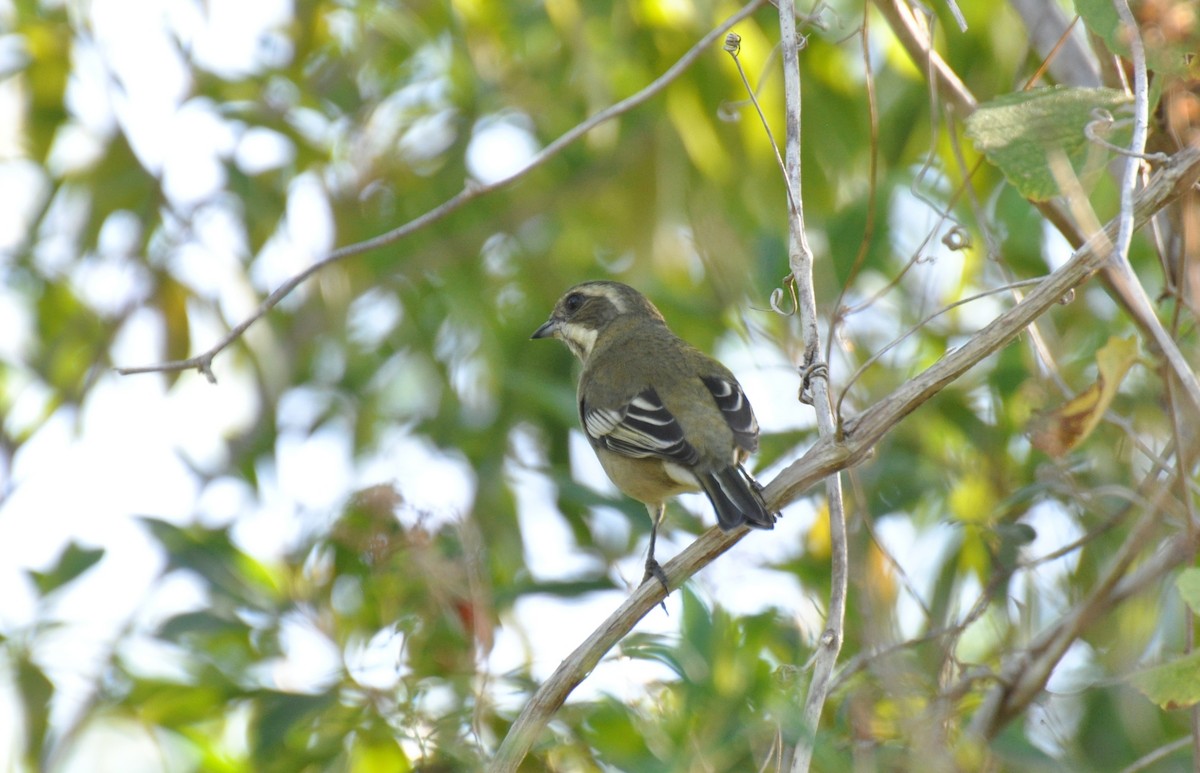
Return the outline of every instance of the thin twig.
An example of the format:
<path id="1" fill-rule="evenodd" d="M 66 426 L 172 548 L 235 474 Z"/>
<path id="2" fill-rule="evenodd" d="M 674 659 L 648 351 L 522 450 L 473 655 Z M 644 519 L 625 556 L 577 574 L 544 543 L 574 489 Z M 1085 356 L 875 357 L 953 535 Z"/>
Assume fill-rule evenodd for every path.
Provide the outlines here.
<path id="1" fill-rule="evenodd" d="M 924 260 L 926 249 L 940 231 L 944 223 L 948 220 L 955 222 L 954 228 L 960 228 L 959 224 L 949 213 L 958 204 L 960 199 L 969 191 L 971 178 L 982 167 L 983 161 L 981 157 L 948 198 L 944 208 L 940 208 L 923 195 L 917 197 L 938 214 L 938 219 L 928 231 L 922 241 L 912 252 L 908 260 L 888 281 L 884 286 L 875 291 L 872 295 L 852 306 L 838 309 L 841 319 L 857 314 L 870 307 L 893 290 L 901 281 L 910 269 Z"/>
<path id="2" fill-rule="evenodd" d="M 765 115 L 758 101 L 755 90 L 750 85 L 739 58 L 741 37 L 731 32 L 727 37 L 724 49 L 730 56 L 734 62 L 750 102 L 754 107 L 772 148 L 777 165 L 783 176 L 789 201 L 789 206 L 794 210 L 797 206 L 796 197 L 787 178 L 787 171 L 779 152 L 778 145 Z"/>
<path id="3" fill-rule="evenodd" d="M 933 620 L 933 615 L 929 606 L 901 561 L 893 553 L 877 530 L 874 517 L 868 512 L 860 520 L 871 541 L 884 558 L 903 589 L 918 606 L 927 623 Z M 868 501 L 868 494 L 862 489 L 861 475 L 856 471 L 850 471 L 851 486 L 857 501 L 864 502 Z M 856 578 L 856 584 L 862 579 Z"/>
<path id="4" fill-rule="evenodd" d="M 857 461 L 901 419 L 983 358 L 1001 348 L 1015 337 L 1031 322 L 1056 305 L 1073 290 L 1097 272 L 1107 259 L 1094 240 L 1080 247 L 1069 260 L 1049 275 L 1017 304 L 999 316 L 959 348 L 949 352 L 929 368 L 896 389 L 892 393 L 858 416 L 844 421 L 843 436 L 837 441 L 848 457 Z M 1200 148 L 1188 148 L 1177 153 L 1169 164 L 1165 165 L 1138 196 L 1135 214 L 1139 227 L 1151 215 L 1188 190 L 1200 175 Z M 767 488 L 767 495 L 788 503 L 797 495 L 787 468 Z M 1110 223 L 1105 232 L 1115 234 L 1117 223 Z M 813 450 L 823 447 L 823 439 Z"/>
<path id="5" fill-rule="evenodd" d="M 1086 597 L 1056 624 L 1039 634 L 1026 650 L 1014 654 L 1007 659 L 1001 671 L 998 685 L 988 693 L 972 719 L 969 729 L 970 736 L 980 739 L 992 738 L 1015 717 L 1022 713 L 1043 690 L 1054 668 L 1086 627 L 1114 603 L 1113 598 L 1119 584 L 1158 528 L 1163 510 L 1156 505 L 1169 494 L 1170 488 L 1169 484 L 1160 486 L 1148 509 L 1143 512 L 1099 579 L 1090 585 Z M 1169 570 L 1172 566 L 1162 559 L 1149 562 L 1156 573 Z"/>
<path id="6" fill-rule="evenodd" d="M 960 32 L 967 32 L 968 26 L 965 17 L 955 1 L 956 0 L 947 0 L 946 4 L 953 16 L 955 20 Z"/>
<path id="7" fill-rule="evenodd" d="M 1161 351 L 1171 369 L 1178 378 L 1183 392 L 1195 411 L 1200 411 L 1200 383 L 1172 337 L 1165 330 L 1154 313 L 1152 303 L 1129 263 L 1128 252 L 1134 228 L 1132 202 L 1148 131 L 1148 89 L 1144 46 L 1135 20 L 1125 0 L 1113 0 L 1122 24 L 1127 28 L 1134 68 L 1134 125 L 1126 159 L 1121 191 L 1121 225 L 1114 243 L 1113 268 L 1110 272 L 1110 281 L 1141 313 L 1153 342 Z"/>
<path id="8" fill-rule="evenodd" d="M 794 284 L 798 303 L 800 331 L 803 351 L 801 400 L 810 400 L 815 411 L 820 440 L 832 440 L 838 436 L 828 389 L 828 369 L 822 360 L 813 275 L 814 258 L 805 231 L 801 177 L 801 115 L 802 109 L 798 41 L 793 0 L 779 0 L 779 12 L 785 103 L 785 151 L 788 188 L 792 196 L 789 208 L 789 278 Z M 844 625 L 849 569 L 844 497 L 839 474 L 833 474 L 825 479 L 831 547 L 831 584 L 826 626 L 818 641 L 803 710 L 802 731 L 791 762 L 792 773 L 806 773 L 811 762 L 816 732 L 829 690 L 830 681 L 844 640 Z"/>
<path id="9" fill-rule="evenodd" d="M 1190 738 L 1181 738 L 1157 748 L 1148 753 L 1120 771 L 1120 773 L 1137 773 L 1141 771 L 1148 770 L 1167 757 L 1188 746 L 1190 742 Z"/>
<path id="10" fill-rule="evenodd" d="M 894 348 L 922 329 L 935 318 L 958 307 L 999 293 L 1006 292 L 1025 286 L 1036 285 L 1045 279 L 1043 277 L 1014 282 L 986 290 L 960 299 L 936 310 L 926 316 L 906 331 L 875 352 L 846 380 L 836 404 L 836 411 L 840 416 L 842 403 L 849 391 L 866 370 Z"/>
<path id="11" fill-rule="evenodd" d="M 1167 154 L 1161 152 L 1147 153 L 1137 153 L 1128 147 L 1117 145 L 1104 138 L 1102 134 L 1128 125 L 1129 121 L 1124 119 L 1119 121 L 1107 110 L 1102 108 L 1097 108 L 1092 111 L 1093 119 L 1084 126 L 1084 135 L 1089 141 L 1102 147 L 1118 155 L 1155 163 L 1160 163 L 1167 158 Z"/>
<path id="12" fill-rule="evenodd" d="M 600 111 L 560 136 L 540 151 L 522 168 L 505 177 L 487 184 L 470 180 L 459 193 L 416 218 L 396 228 L 372 238 L 337 249 L 290 278 L 268 295 L 256 311 L 233 328 L 216 344 L 201 354 L 187 359 L 149 365 L 114 368 L 121 375 L 155 372 L 172 372 L 197 369 L 213 384 L 216 380 L 211 368 L 214 358 L 238 339 L 252 325 L 268 313 L 300 285 L 322 269 L 341 260 L 392 244 L 441 220 L 476 199 L 509 186 L 556 156 L 596 127 L 638 107 L 658 94 L 683 73 L 735 24 L 749 16 L 766 4 L 767 0 L 752 0 L 703 37 L 658 78 L 636 93 Z"/>
<path id="13" fill-rule="evenodd" d="M 956 108 L 960 116 L 966 116 L 973 112 L 977 104 L 974 96 L 953 70 L 934 49 L 925 28 L 919 23 L 912 10 L 904 0 L 875 0 L 877 6 L 915 63 L 925 68 L 935 87 L 940 91 L 943 98 L 949 100 Z"/>
<path id="14" fill-rule="evenodd" d="M 1181 383 L 1181 387 L 1189 402 L 1200 411 L 1200 382 L 1173 340 L 1164 330 L 1144 289 L 1126 262 L 1106 262 L 1101 268 L 1103 281 L 1112 295 L 1153 345 L 1160 350 Z M 902 0 L 876 0 L 876 4 L 913 61 L 926 66 L 932 83 L 963 117 L 975 110 L 977 102 L 969 90 L 932 47 L 929 37 L 916 19 L 910 7 Z M 1095 231 L 1075 222 L 1058 202 L 1052 201 L 1031 202 L 1048 221 L 1058 229 L 1073 248 L 1079 249 Z M 1144 153 L 1144 133 L 1139 144 L 1131 142 L 1130 149 L 1137 157 Z"/>
<path id="15" fill-rule="evenodd" d="M 871 58 L 870 37 L 870 5 L 863 4 L 863 20 L 860 30 L 860 46 L 863 62 L 868 112 L 869 156 L 867 203 L 863 233 L 855 256 L 834 304 L 828 331 L 824 356 L 826 363 L 830 361 L 833 341 L 837 338 L 837 331 L 843 320 L 843 300 L 864 265 L 874 238 L 878 206 L 879 118 L 874 71 Z M 840 416 L 840 406 L 834 413 Z"/>

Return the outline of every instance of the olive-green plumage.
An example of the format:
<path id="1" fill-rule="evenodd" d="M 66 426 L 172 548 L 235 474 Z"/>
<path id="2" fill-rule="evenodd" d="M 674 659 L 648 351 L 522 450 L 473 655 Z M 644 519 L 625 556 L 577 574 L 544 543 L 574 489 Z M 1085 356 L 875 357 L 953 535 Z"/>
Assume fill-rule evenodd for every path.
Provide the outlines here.
<path id="1" fill-rule="evenodd" d="M 613 281 L 591 281 L 574 286 L 557 303 L 549 319 L 531 337 L 561 339 L 583 364 L 578 391 L 580 418 L 587 436 L 607 474 L 622 492 L 645 504 L 654 521 L 646 572 L 667 583 L 653 556 L 655 536 L 667 499 L 682 492 L 704 490 L 713 505 L 720 525 L 727 531 L 742 525 L 771 529 L 778 514 L 768 510 L 752 477 L 741 464 L 758 446 L 758 424 L 739 384 L 727 368 L 673 334 L 654 305 L 633 288 Z"/>

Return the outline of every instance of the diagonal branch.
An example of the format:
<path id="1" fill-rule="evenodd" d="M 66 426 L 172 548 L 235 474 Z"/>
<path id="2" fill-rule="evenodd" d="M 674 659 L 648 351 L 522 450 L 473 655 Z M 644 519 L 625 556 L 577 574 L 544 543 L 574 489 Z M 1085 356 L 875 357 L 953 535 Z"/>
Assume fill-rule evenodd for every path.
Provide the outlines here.
<path id="1" fill-rule="evenodd" d="M 1114 557 L 1105 573 L 1089 590 L 1087 596 L 1058 623 L 1040 634 L 1026 650 L 1015 655 L 1004 665 L 998 685 L 990 691 L 971 723 L 971 732 L 978 738 L 991 737 L 1018 715 L 1041 693 L 1054 668 L 1088 624 L 1109 609 L 1119 583 L 1156 530 L 1163 511 L 1160 501 L 1168 495 L 1170 485 L 1163 485 Z M 1145 55 L 1139 31 L 1126 0 L 1113 0 L 1117 13 L 1128 34 L 1134 67 L 1135 119 L 1121 187 L 1121 205 L 1115 237 L 1098 233 L 1098 237 L 1113 240 L 1103 251 L 1111 257 L 1105 267 L 1110 280 L 1126 299 L 1142 308 L 1153 321 L 1147 330 L 1165 358 L 1169 368 L 1179 379 L 1185 395 L 1200 409 L 1200 387 L 1174 341 L 1154 316 L 1150 302 L 1128 259 L 1128 251 L 1136 224 L 1133 200 L 1146 141 L 1148 101 Z M 1156 570 L 1166 571 L 1174 565 L 1156 559 L 1152 564 Z M 1194 538 L 1188 533 L 1184 545 L 1195 550 Z"/>
<path id="2" fill-rule="evenodd" d="M 1090 241 L 1011 309 L 1002 314 L 960 348 L 949 352 L 925 371 L 843 426 L 843 437 L 822 437 L 803 457 L 790 465 L 763 490 L 769 507 L 776 510 L 798 499 L 807 489 L 832 474 L 865 460 L 881 438 L 904 418 L 977 363 L 1015 339 L 1033 321 L 1059 303 L 1104 266 L 1109 254 L 1096 239 Z M 514 772 L 558 708 L 616 643 L 666 595 L 658 582 L 645 582 L 558 666 L 554 673 L 539 687 L 509 730 L 489 769 L 494 773 Z M 1171 158 L 1138 196 L 1134 204 L 1135 223 L 1138 227 L 1200 179 L 1200 148 L 1188 148 Z M 748 532 L 745 528 L 726 534 L 714 526 L 663 567 L 673 589 L 740 541 Z M 1113 221 L 1106 229 L 1110 243 L 1119 225 Z"/>
<path id="3" fill-rule="evenodd" d="M 1028 648 L 1008 659 L 1001 671 L 998 684 L 990 691 L 971 720 L 970 733 L 977 738 L 990 738 L 1026 709 L 1044 688 L 1054 669 L 1085 628 L 1111 607 L 1117 597 L 1118 588 L 1127 593 L 1127 586 L 1121 584 L 1131 566 L 1158 528 L 1163 510 L 1161 503 L 1169 494 L 1170 484 L 1160 486 L 1156 497 L 1146 509 L 1100 579 L 1089 588 L 1088 595 L 1055 625 L 1045 630 L 1033 640 Z M 1185 552 L 1171 551 L 1177 557 L 1174 562 L 1158 557 L 1147 564 L 1151 578 L 1158 578 L 1195 552 L 1195 539 L 1183 533 L 1172 543 L 1172 547 L 1183 546 Z M 1134 586 L 1142 588 L 1147 577 L 1143 574 Z"/>
<path id="4" fill-rule="evenodd" d="M 211 382 L 216 383 L 211 364 L 216 356 L 240 338 L 248 328 L 267 314 L 295 289 L 324 268 L 343 259 L 368 252 L 394 243 L 445 218 L 474 200 L 507 187 L 541 166 L 596 127 L 636 108 L 660 93 L 684 72 L 735 24 L 749 16 L 766 4 L 767 0 L 752 0 L 695 43 L 687 52 L 660 76 L 638 92 L 600 111 L 561 135 L 535 155 L 525 166 L 506 177 L 487 184 L 469 180 L 462 190 L 446 201 L 405 224 L 372 238 L 337 249 L 290 278 L 267 296 L 256 311 L 235 326 L 219 341 L 205 352 L 187 359 L 141 366 L 119 367 L 114 370 L 121 375 L 155 372 L 172 372 L 197 369 Z"/>
<path id="5" fill-rule="evenodd" d="M 946 354 L 926 370 L 898 388 L 890 395 L 843 425 L 844 436 L 839 443 L 846 457 L 856 462 L 869 453 L 871 447 L 902 419 L 970 368 L 1011 341 L 1029 324 L 1064 299 L 1076 288 L 1107 264 L 1109 253 L 1103 246 L 1115 237 L 1119 224 L 1113 220 L 1098 237 L 1088 241 L 1066 262 L 1013 307 L 999 316 L 961 347 Z M 1136 228 L 1144 225 L 1152 215 L 1189 190 L 1200 176 L 1200 148 L 1188 148 L 1171 157 L 1133 202 Z M 790 466 L 767 487 L 765 492 L 776 504 L 794 501 L 803 491 L 804 479 L 792 476 Z M 826 441 L 821 440 L 810 453 L 816 452 Z"/>
<path id="6" fill-rule="evenodd" d="M 1113 298 L 1137 325 L 1153 348 L 1162 352 L 1168 365 L 1178 378 L 1184 395 L 1196 410 L 1200 410 L 1200 382 L 1159 320 L 1144 288 L 1122 260 L 1110 260 L 1100 266 L 1101 279 Z M 949 66 L 933 48 L 927 30 L 922 26 L 905 0 L 875 0 L 876 5 L 887 20 L 892 30 L 913 61 L 924 68 L 931 82 L 944 99 L 948 100 L 959 115 L 965 117 L 975 110 L 978 101 Z M 1029 202 L 1077 249 L 1085 242 L 1088 232 L 1085 224 L 1076 223 L 1059 201 Z M 1108 237 L 1113 243 L 1119 243 L 1117 231 Z M 1145 100 L 1144 89 L 1142 96 L 1134 95 L 1137 100 Z M 1133 175 L 1128 175 L 1128 184 L 1132 185 Z"/>

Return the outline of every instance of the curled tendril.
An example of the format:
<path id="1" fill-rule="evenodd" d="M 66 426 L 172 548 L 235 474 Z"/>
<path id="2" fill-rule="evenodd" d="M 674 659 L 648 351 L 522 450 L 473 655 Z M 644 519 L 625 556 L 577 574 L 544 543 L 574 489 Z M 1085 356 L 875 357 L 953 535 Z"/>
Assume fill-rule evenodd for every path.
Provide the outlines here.
<path id="1" fill-rule="evenodd" d="M 731 31 L 725 38 L 723 49 L 732 56 L 736 57 L 740 52 L 741 40 L 741 36 Z"/>
<path id="2" fill-rule="evenodd" d="M 824 361 L 814 360 L 800 368 L 801 382 L 797 397 L 800 402 L 811 405 L 815 402 L 812 392 L 812 381 L 819 377 L 828 379 L 828 366 Z"/>
<path id="3" fill-rule="evenodd" d="M 794 275 L 788 274 L 782 280 L 783 288 L 778 287 L 773 290 L 770 297 L 770 305 L 772 310 L 776 313 L 782 316 L 787 317 L 793 316 L 798 310 L 798 301 Z M 785 289 L 790 296 L 792 303 L 791 309 L 786 311 L 780 306 L 780 304 L 784 296 Z"/>
<path id="4" fill-rule="evenodd" d="M 842 26 L 842 21 L 841 17 L 835 9 L 823 0 L 816 4 L 808 15 L 801 18 L 804 24 L 822 31 L 826 31 L 830 29 L 831 23 L 824 18 L 827 14 L 832 17 L 832 25 L 838 27 Z"/>
<path id="5" fill-rule="evenodd" d="M 728 101 L 720 103 L 717 108 L 717 115 L 718 119 L 724 122 L 734 123 L 741 120 L 741 107 L 749 102 L 744 100 L 739 102 L 730 102 Z"/>
<path id="6" fill-rule="evenodd" d="M 952 251 L 959 251 L 964 250 L 970 247 L 972 243 L 970 233 L 961 225 L 956 224 L 941 238 L 942 244 Z"/>
<path id="7" fill-rule="evenodd" d="M 1110 142 L 1100 135 L 1110 133 L 1114 129 L 1133 123 L 1131 118 L 1117 120 L 1107 109 L 1097 107 L 1091 111 L 1092 120 L 1085 125 L 1084 130 L 1085 137 L 1090 141 L 1120 155 L 1131 156 L 1152 162 L 1165 163 L 1169 158 L 1165 153 L 1132 153 L 1129 149 Z"/>

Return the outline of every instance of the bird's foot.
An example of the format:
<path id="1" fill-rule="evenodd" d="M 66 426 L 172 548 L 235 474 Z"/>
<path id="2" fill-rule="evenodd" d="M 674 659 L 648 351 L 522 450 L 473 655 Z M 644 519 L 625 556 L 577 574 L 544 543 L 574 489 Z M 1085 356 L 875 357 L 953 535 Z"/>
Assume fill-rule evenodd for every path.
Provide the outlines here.
<path id="1" fill-rule="evenodd" d="M 670 593 L 670 589 L 667 576 L 661 565 L 652 557 L 647 559 L 645 566 L 645 573 L 642 581 L 643 583 L 653 577 L 658 580 L 668 595 Z"/>

